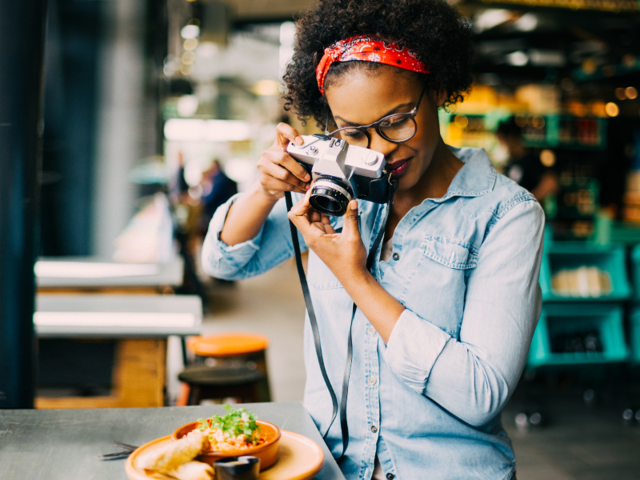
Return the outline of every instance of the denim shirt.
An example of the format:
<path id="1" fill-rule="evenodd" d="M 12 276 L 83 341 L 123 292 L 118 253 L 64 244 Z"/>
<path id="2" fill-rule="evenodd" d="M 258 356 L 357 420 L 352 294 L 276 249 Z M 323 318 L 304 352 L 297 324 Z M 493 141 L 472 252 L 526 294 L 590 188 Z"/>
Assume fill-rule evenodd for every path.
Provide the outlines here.
<path id="1" fill-rule="evenodd" d="M 516 467 L 511 442 L 501 424 L 500 413 L 515 387 L 523 369 L 529 345 L 540 314 L 541 296 L 538 281 L 545 215 L 533 196 L 514 182 L 496 173 L 484 149 L 451 149 L 464 163 L 443 198 L 427 199 L 409 211 L 398 224 L 393 237 L 393 253 L 388 262 L 375 261 L 373 273 L 378 282 L 406 308 L 398 320 L 386 345 L 359 309 L 353 321 L 353 362 L 347 408 L 350 442 L 340 466 L 347 479 L 370 479 L 376 455 L 389 479 L 510 479 Z M 232 199 L 218 210 L 210 225 L 203 251 L 203 263 L 207 272 L 219 278 L 240 279 L 259 274 L 294 256 L 284 201 L 278 201 L 256 238 L 230 247 L 218 239 Z M 319 324 L 325 364 L 335 392 L 340 399 L 347 347 L 347 338 L 353 303 L 337 279 L 313 252 L 309 253 L 308 280 Z M 327 428 L 333 406 L 319 369 L 308 319 L 305 328 L 305 359 L 307 374 L 304 403 L 322 433 Z M 359 224 L 363 241 L 369 250 L 383 222 L 386 206 L 360 201 Z M 336 420 L 325 441 L 336 458 L 342 452 L 340 424 Z M 332 220 L 337 231 L 342 226 L 343 218 Z"/>

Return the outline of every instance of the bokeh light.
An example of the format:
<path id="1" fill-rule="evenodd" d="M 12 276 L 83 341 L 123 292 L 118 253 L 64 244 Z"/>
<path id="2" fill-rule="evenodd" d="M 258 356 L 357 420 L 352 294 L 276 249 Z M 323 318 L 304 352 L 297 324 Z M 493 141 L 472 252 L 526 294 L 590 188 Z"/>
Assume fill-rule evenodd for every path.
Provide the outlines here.
<path id="1" fill-rule="evenodd" d="M 619 108 L 617 104 L 612 102 L 606 103 L 605 110 L 608 116 L 613 117 L 614 117 L 618 116 L 619 112 Z"/>

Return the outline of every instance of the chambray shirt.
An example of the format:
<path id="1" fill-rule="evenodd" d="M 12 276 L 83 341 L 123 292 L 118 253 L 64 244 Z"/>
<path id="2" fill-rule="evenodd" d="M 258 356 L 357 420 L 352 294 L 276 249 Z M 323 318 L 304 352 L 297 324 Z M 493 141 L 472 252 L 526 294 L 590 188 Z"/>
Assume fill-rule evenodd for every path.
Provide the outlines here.
<path id="1" fill-rule="evenodd" d="M 353 365 L 350 380 L 347 406 L 350 443 L 340 466 L 347 479 L 370 479 L 376 454 L 388 479 L 510 479 L 515 471 L 515 459 L 511 443 L 502 426 L 500 413 L 515 387 L 523 369 L 531 339 L 540 314 L 541 297 L 538 279 L 543 239 L 544 213 L 532 195 L 514 182 L 496 173 L 484 149 L 451 149 L 465 164 L 458 172 L 444 197 L 424 200 L 400 221 L 393 236 L 393 253 L 388 262 L 375 262 L 372 272 L 379 283 L 406 308 L 398 320 L 386 345 L 359 309 L 353 321 Z M 230 247 L 218 239 L 232 199 L 218 210 L 210 225 L 203 251 L 204 270 L 218 278 L 241 279 L 257 275 L 294 256 L 284 201 L 278 202 L 255 239 Z M 347 338 L 353 303 L 337 279 L 313 252 L 309 253 L 308 280 L 318 320 L 326 369 L 339 399 L 347 349 Z M 322 433 L 327 428 L 333 407 L 319 368 L 307 319 L 304 338 L 307 375 L 304 403 Z M 364 244 L 370 248 L 383 222 L 386 206 L 360 201 L 359 224 Z M 327 445 L 336 457 L 341 454 L 341 432 L 338 418 L 327 436 Z M 341 229 L 343 218 L 333 219 L 334 228 Z"/>

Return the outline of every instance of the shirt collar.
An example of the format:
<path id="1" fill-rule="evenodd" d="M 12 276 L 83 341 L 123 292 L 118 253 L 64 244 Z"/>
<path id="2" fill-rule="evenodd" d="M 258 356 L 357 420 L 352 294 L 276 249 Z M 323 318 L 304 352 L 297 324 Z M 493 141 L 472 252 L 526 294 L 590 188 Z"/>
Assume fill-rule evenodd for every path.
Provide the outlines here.
<path id="1" fill-rule="evenodd" d="M 490 160 L 488 155 L 484 149 L 472 148 L 462 148 L 448 147 L 465 165 L 458 172 L 452 181 L 445 195 L 441 200 L 445 200 L 455 196 L 474 197 L 481 196 L 491 191 L 494 187 L 497 173 Z"/>

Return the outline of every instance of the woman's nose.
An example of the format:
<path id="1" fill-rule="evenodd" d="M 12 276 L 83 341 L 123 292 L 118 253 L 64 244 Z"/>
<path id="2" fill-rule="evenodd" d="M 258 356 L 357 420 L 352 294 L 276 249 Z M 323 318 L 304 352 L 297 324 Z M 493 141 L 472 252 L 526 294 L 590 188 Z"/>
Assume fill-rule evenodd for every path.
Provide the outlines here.
<path id="1" fill-rule="evenodd" d="M 370 132 L 370 138 L 369 149 L 382 153 L 386 156 L 392 152 L 397 148 L 398 144 L 387 140 L 378 134 L 377 131 L 374 130 Z"/>

